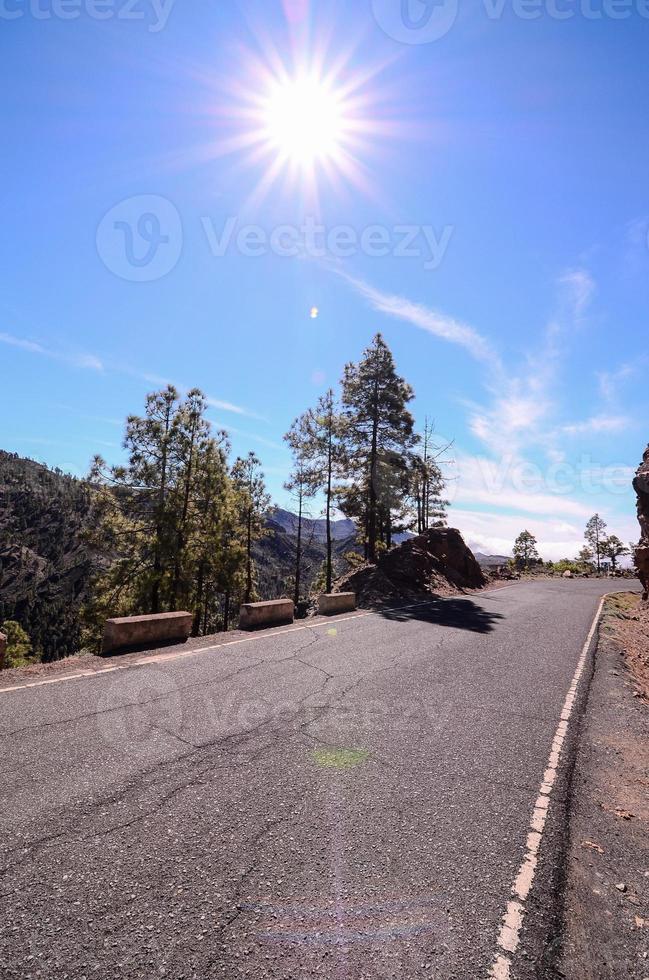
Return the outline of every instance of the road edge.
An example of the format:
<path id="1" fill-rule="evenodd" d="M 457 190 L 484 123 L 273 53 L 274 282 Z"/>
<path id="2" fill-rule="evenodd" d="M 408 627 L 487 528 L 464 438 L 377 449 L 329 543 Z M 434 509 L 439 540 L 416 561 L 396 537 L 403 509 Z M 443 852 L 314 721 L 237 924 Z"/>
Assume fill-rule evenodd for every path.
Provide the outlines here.
<path id="1" fill-rule="evenodd" d="M 530 928 L 528 909 L 530 895 L 541 865 L 541 849 L 552 804 L 556 798 L 555 787 L 559 782 L 565 786 L 560 812 L 552 811 L 552 817 L 559 816 L 560 844 L 558 867 L 560 871 L 551 884 L 552 910 L 549 925 L 558 925 L 561 920 L 561 882 L 566 866 L 565 857 L 569 843 L 569 830 L 571 795 L 578 747 L 595 665 L 595 655 L 605 601 L 611 593 L 601 596 L 562 708 L 547 764 L 531 816 L 524 857 L 515 877 L 496 943 L 496 952 L 488 975 L 491 980 L 511 980 L 514 961 L 520 948 L 524 927 Z M 547 955 L 556 942 L 552 939 L 544 944 L 540 966 L 542 971 L 548 962 Z M 554 930 L 546 928 L 546 935 Z M 535 970 L 537 976 L 544 975 Z"/>

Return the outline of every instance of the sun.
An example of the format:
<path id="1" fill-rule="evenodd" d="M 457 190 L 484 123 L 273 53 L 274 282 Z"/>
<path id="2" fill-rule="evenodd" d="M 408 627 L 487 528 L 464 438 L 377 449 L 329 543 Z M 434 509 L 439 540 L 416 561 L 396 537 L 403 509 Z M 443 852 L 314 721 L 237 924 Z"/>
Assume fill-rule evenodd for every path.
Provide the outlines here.
<path id="1" fill-rule="evenodd" d="M 241 50 L 237 69 L 229 73 L 222 88 L 220 82 L 206 112 L 214 119 L 215 137 L 194 151 L 203 159 L 236 154 L 238 166 L 257 173 L 244 207 L 252 214 L 270 194 L 295 197 L 311 213 L 318 214 L 321 197 L 359 192 L 372 197 L 378 194 L 376 179 L 370 162 L 387 142 L 393 144 L 402 123 L 393 116 L 394 91 L 378 81 L 387 63 L 355 63 L 354 46 L 328 53 L 326 43 L 317 39 L 307 48 L 297 45 L 288 58 L 266 38 L 257 51 Z"/>
<path id="2" fill-rule="evenodd" d="M 301 168 L 311 169 L 319 163 L 340 162 L 344 153 L 345 142 L 351 121 L 346 117 L 343 96 L 332 85 L 312 74 L 305 74 L 300 76 L 272 81 L 267 94 L 262 98 L 260 109 L 263 138 L 267 141 L 268 149 L 275 152 L 283 161 Z"/>

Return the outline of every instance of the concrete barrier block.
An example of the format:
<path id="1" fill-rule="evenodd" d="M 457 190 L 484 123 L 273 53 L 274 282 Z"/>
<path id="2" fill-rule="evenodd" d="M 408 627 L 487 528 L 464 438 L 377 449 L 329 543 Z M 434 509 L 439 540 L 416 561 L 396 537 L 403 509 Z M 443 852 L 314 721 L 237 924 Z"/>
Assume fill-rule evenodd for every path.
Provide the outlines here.
<path id="1" fill-rule="evenodd" d="M 191 613 L 184 611 L 110 619 L 105 623 L 102 646 L 102 654 L 114 653 L 118 651 L 171 643 L 187 641 L 191 633 L 193 617 Z"/>
<path id="2" fill-rule="evenodd" d="M 321 615 L 330 615 L 353 611 L 356 609 L 356 594 L 350 592 L 346 593 L 339 593 L 323 594 L 318 597 L 318 610 Z"/>
<path id="3" fill-rule="evenodd" d="M 4 669 L 5 663 L 5 659 L 8 641 L 6 635 L 0 632 L 0 670 Z"/>
<path id="4" fill-rule="evenodd" d="M 250 630 L 266 626 L 293 623 L 295 610 L 293 601 L 289 599 L 281 599 L 269 601 L 241 604 L 240 611 L 239 628 L 243 630 Z"/>

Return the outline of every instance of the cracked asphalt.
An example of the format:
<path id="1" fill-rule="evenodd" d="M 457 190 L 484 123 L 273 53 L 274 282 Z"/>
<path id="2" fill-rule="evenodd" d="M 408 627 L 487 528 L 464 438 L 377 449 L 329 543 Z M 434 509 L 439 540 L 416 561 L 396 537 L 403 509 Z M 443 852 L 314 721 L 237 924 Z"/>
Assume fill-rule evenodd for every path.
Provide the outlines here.
<path id="1" fill-rule="evenodd" d="M 3 928 L 0 937 L 0 973 L 5 980 L 169 977 L 175 979 L 304 978 L 480 978 L 488 975 L 505 906 L 525 849 L 528 826 L 562 706 L 601 594 L 624 587 L 624 582 L 548 580 L 394 611 L 337 619 L 299 630 L 255 634 L 245 642 L 111 672 L 0 694 L 2 765 L 0 861 Z M 536 976 L 551 917 L 552 894 L 531 902 L 516 977 Z M 540 857 L 550 882 L 563 845 L 551 822 Z M 560 811 L 567 797 L 561 784 L 551 806 Z"/>

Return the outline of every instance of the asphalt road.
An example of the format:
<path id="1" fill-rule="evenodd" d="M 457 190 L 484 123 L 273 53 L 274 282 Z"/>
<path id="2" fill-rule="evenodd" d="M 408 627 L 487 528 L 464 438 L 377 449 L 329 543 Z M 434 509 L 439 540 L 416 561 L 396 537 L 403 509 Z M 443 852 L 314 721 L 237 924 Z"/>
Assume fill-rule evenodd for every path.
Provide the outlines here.
<path id="1" fill-rule="evenodd" d="M 5 980 L 36 978 L 228 978 L 313 978 L 486 978 L 494 959 L 501 922 L 525 850 L 529 824 L 563 705 L 601 595 L 625 584 L 591 581 L 525 583 L 477 597 L 446 600 L 389 613 L 345 617 L 311 628 L 253 635 L 250 640 L 157 663 L 0 694 L 2 927 L 0 937 L 0 973 Z M 536 976 L 552 919 L 550 888 L 561 860 L 563 814 L 568 787 L 559 780 L 538 872 L 512 977 Z"/>

